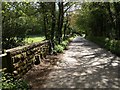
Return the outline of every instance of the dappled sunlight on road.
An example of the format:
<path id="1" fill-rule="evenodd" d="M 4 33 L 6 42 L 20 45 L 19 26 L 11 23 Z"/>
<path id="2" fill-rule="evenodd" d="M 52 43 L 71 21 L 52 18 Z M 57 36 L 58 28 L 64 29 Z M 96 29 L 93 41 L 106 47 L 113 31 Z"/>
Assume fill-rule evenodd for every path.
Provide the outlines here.
<path id="1" fill-rule="evenodd" d="M 41 70 L 38 69 L 33 70 L 33 75 L 34 74 L 36 73 L 35 70 L 38 72 L 37 77 L 35 75 L 34 79 L 35 80 L 31 82 L 32 87 L 35 88 L 120 88 L 120 58 L 101 48 L 95 44 L 80 37 L 78 37 L 74 39 L 72 43 L 70 43 L 69 48 L 68 50 L 67 50 L 61 55 L 57 59 L 57 61 L 51 69 L 47 71 L 47 69 L 45 70 L 45 74 L 40 74 Z M 41 79 L 42 75 L 47 77 L 45 79 Z M 31 76 L 33 76 L 32 74 Z M 37 84 L 36 82 L 37 80 Z"/>
<path id="2" fill-rule="evenodd" d="M 119 73 L 120 67 L 120 58 L 103 49 L 91 42 L 84 39 L 80 37 L 79 37 L 75 39 L 74 39 L 72 43 L 69 46 L 69 50 L 65 51 L 63 55 L 60 59 L 61 62 L 56 66 L 55 66 L 53 71 L 50 73 L 45 85 L 43 85 L 43 87 L 52 88 L 120 88 L 120 84 L 119 86 L 120 80 L 120 71 Z"/>

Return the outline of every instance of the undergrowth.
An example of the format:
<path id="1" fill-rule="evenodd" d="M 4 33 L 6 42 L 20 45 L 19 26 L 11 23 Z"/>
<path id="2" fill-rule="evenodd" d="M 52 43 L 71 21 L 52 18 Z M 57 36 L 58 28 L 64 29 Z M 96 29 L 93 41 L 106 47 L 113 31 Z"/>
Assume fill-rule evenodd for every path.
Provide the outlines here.
<path id="1" fill-rule="evenodd" d="M 9 73 L 6 73 L 2 72 L 2 76 L 1 80 L 2 82 L 0 82 L 1 83 L 2 83 L 2 90 L 28 90 L 29 88 L 29 87 L 28 83 L 24 80 L 20 79 L 15 79 L 14 76 Z"/>
<path id="2" fill-rule="evenodd" d="M 111 39 L 104 37 L 92 37 L 94 36 L 86 38 L 94 42 L 104 48 L 105 48 L 115 54 L 119 56 L 120 56 L 120 40 Z"/>
<path id="3" fill-rule="evenodd" d="M 71 37 L 63 41 L 59 44 L 56 43 L 53 50 L 54 53 L 62 53 L 64 51 L 62 50 L 67 50 L 68 49 L 68 45 L 73 39 L 74 37 L 75 36 Z"/>

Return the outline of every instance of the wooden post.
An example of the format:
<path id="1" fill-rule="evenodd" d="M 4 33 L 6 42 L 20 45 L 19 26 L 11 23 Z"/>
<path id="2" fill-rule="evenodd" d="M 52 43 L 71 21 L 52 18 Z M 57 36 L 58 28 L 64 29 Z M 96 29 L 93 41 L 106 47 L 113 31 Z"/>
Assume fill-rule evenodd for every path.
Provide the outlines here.
<path id="1" fill-rule="evenodd" d="M 1 55 L 0 56 L 0 57 L 2 65 L 1 69 L 7 69 L 7 62 L 6 58 L 7 54 L 6 53 Z"/>
<path id="2" fill-rule="evenodd" d="M 11 57 L 10 52 L 6 52 L 7 54 L 6 60 L 7 64 L 7 68 L 6 66 L 7 70 L 8 73 L 13 73 L 14 68 L 13 63 L 13 61 Z"/>

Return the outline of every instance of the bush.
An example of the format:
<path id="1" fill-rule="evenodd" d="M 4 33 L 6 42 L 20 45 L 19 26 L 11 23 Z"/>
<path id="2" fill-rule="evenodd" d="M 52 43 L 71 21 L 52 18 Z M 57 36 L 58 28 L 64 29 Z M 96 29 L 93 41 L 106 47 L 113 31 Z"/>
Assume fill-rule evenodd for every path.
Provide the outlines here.
<path id="1" fill-rule="evenodd" d="M 108 38 L 102 37 L 88 37 L 88 39 L 94 42 L 102 47 L 103 47 L 115 54 L 120 56 L 120 40 L 116 40 L 112 39 L 112 40 Z"/>
<path id="2" fill-rule="evenodd" d="M 65 48 L 61 45 L 55 45 L 53 52 L 57 52 L 55 53 L 59 52 L 57 53 L 62 53 L 64 49 Z"/>
<path id="3" fill-rule="evenodd" d="M 69 39 L 68 37 L 68 42 L 71 42 L 74 38 L 75 37 L 70 37 Z"/>
<path id="4" fill-rule="evenodd" d="M 63 43 L 59 44 L 56 42 L 55 41 L 55 46 L 53 50 L 53 53 L 57 54 L 58 53 L 62 53 L 64 49 L 67 49 L 67 47 L 70 41 L 71 41 L 75 38 L 73 37 L 71 37 L 67 39 L 61 42 Z"/>
<path id="5" fill-rule="evenodd" d="M 118 40 L 108 40 L 110 41 L 106 42 L 106 46 L 105 47 L 113 53 L 118 54 L 116 55 L 120 55 L 120 41 Z"/>
<path id="6" fill-rule="evenodd" d="M 2 73 L 2 89 L 5 90 L 3 89 L 8 90 L 27 90 L 29 87 L 26 81 L 25 81 L 21 79 L 18 80 L 14 78 L 11 74 L 7 73 Z"/>
<path id="7" fill-rule="evenodd" d="M 67 46 L 69 42 L 66 40 L 62 42 L 61 44 L 65 50 L 66 48 L 67 50 Z"/>

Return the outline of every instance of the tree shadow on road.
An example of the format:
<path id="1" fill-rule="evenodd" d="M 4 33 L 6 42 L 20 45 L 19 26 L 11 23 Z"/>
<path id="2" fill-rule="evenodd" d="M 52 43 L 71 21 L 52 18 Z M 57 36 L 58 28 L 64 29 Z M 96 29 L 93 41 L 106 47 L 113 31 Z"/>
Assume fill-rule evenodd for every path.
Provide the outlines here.
<path id="1" fill-rule="evenodd" d="M 90 42 L 86 40 L 81 40 L 79 41 L 73 41 L 69 46 L 69 50 L 68 50 L 64 53 L 66 56 L 66 58 L 63 54 L 62 57 L 58 58 L 60 57 L 55 58 L 57 63 L 58 60 L 59 62 L 59 58 L 61 60 L 59 64 L 54 63 L 54 65 L 57 67 L 52 68 L 46 67 L 42 72 L 41 68 L 40 70 L 41 66 L 37 66 L 39 67 L 30 71 L 32 72 L 27 74 L 29 74 L 28 77 L 27 77 L 29 81 L 33 88 L 107 88 L 120 88 L 120 58 L 101 48 L 95 44 Z M 76 62 L 70 63 L 70 61 L 69 59 L 73 59 L 73 61 L 76 60 Z M 68 60 L 69 61 L 65 61 L 67 58 Z M 51 60 L 53 59 L 48 59 Z M 99 89 L 95 89 L 97 90 Z M 87 52 L 89 53 L 86 53 Z"/>
<path id="2" fill-rule="evenodd" d="M 79 41 L 75 41 L 70 44 L 69 51 L 76 52 L 81 52 L 81 56 L 80 54 L 74 56 L 70 55 L 72 56 L 69 55 L 70 58 L 73 59 L 77 60 L 79 64 L 76 65 L 76 64 L 71 68 L 69 64 L 68 64 L 66 68 L 62 69 L 64 68 L 57 69 L 58 72 L 64 72 L 60 77 L 60 73 L 57 78 L 60 78 L 60 82 L 57 83 L 59 83 L 65 87 L 72 87 L 72 86 L 76 88 L 120 88 L 120 58 L 101 48 L 95 44 L 87 41 L 88 40 L 83 41 L 83 40 Z M 93 53 L 88 54 L 84 54 L 84 51 L 86 50 L 83 50 L 79 47 L 83 47 L 82 46 L 86 48 Z M 69 79 L 70 77 L 70 81 Z"/>
<path id="3" fill-rule="evenodd" d="M 55 69 L 55 73 L 51 73 L 50 77 L 51 76 L 54 76 L 51 82 L 56 82 L 53 87 L 58 88 L 56 87 L 65 88 L 71 88 L 69 87 L 74 88 L 120 88 L 120 63 L 116 65 L 117 64 L 113 64 L 113 62 L 116 58 L 117 57 L 112 57 L 114 58 L 111 58 L 109 62 L 100 64 L 95 64 L 93 63 L 98 62 L 96 61 L 88 64 L 87 63 L 94 59 L 89 60 L 89 61 L 79 65 L 75 65 L 74 67 L 69 67 L 69 64 L 68 67 L 64 68 L 59 68 Z"/>

